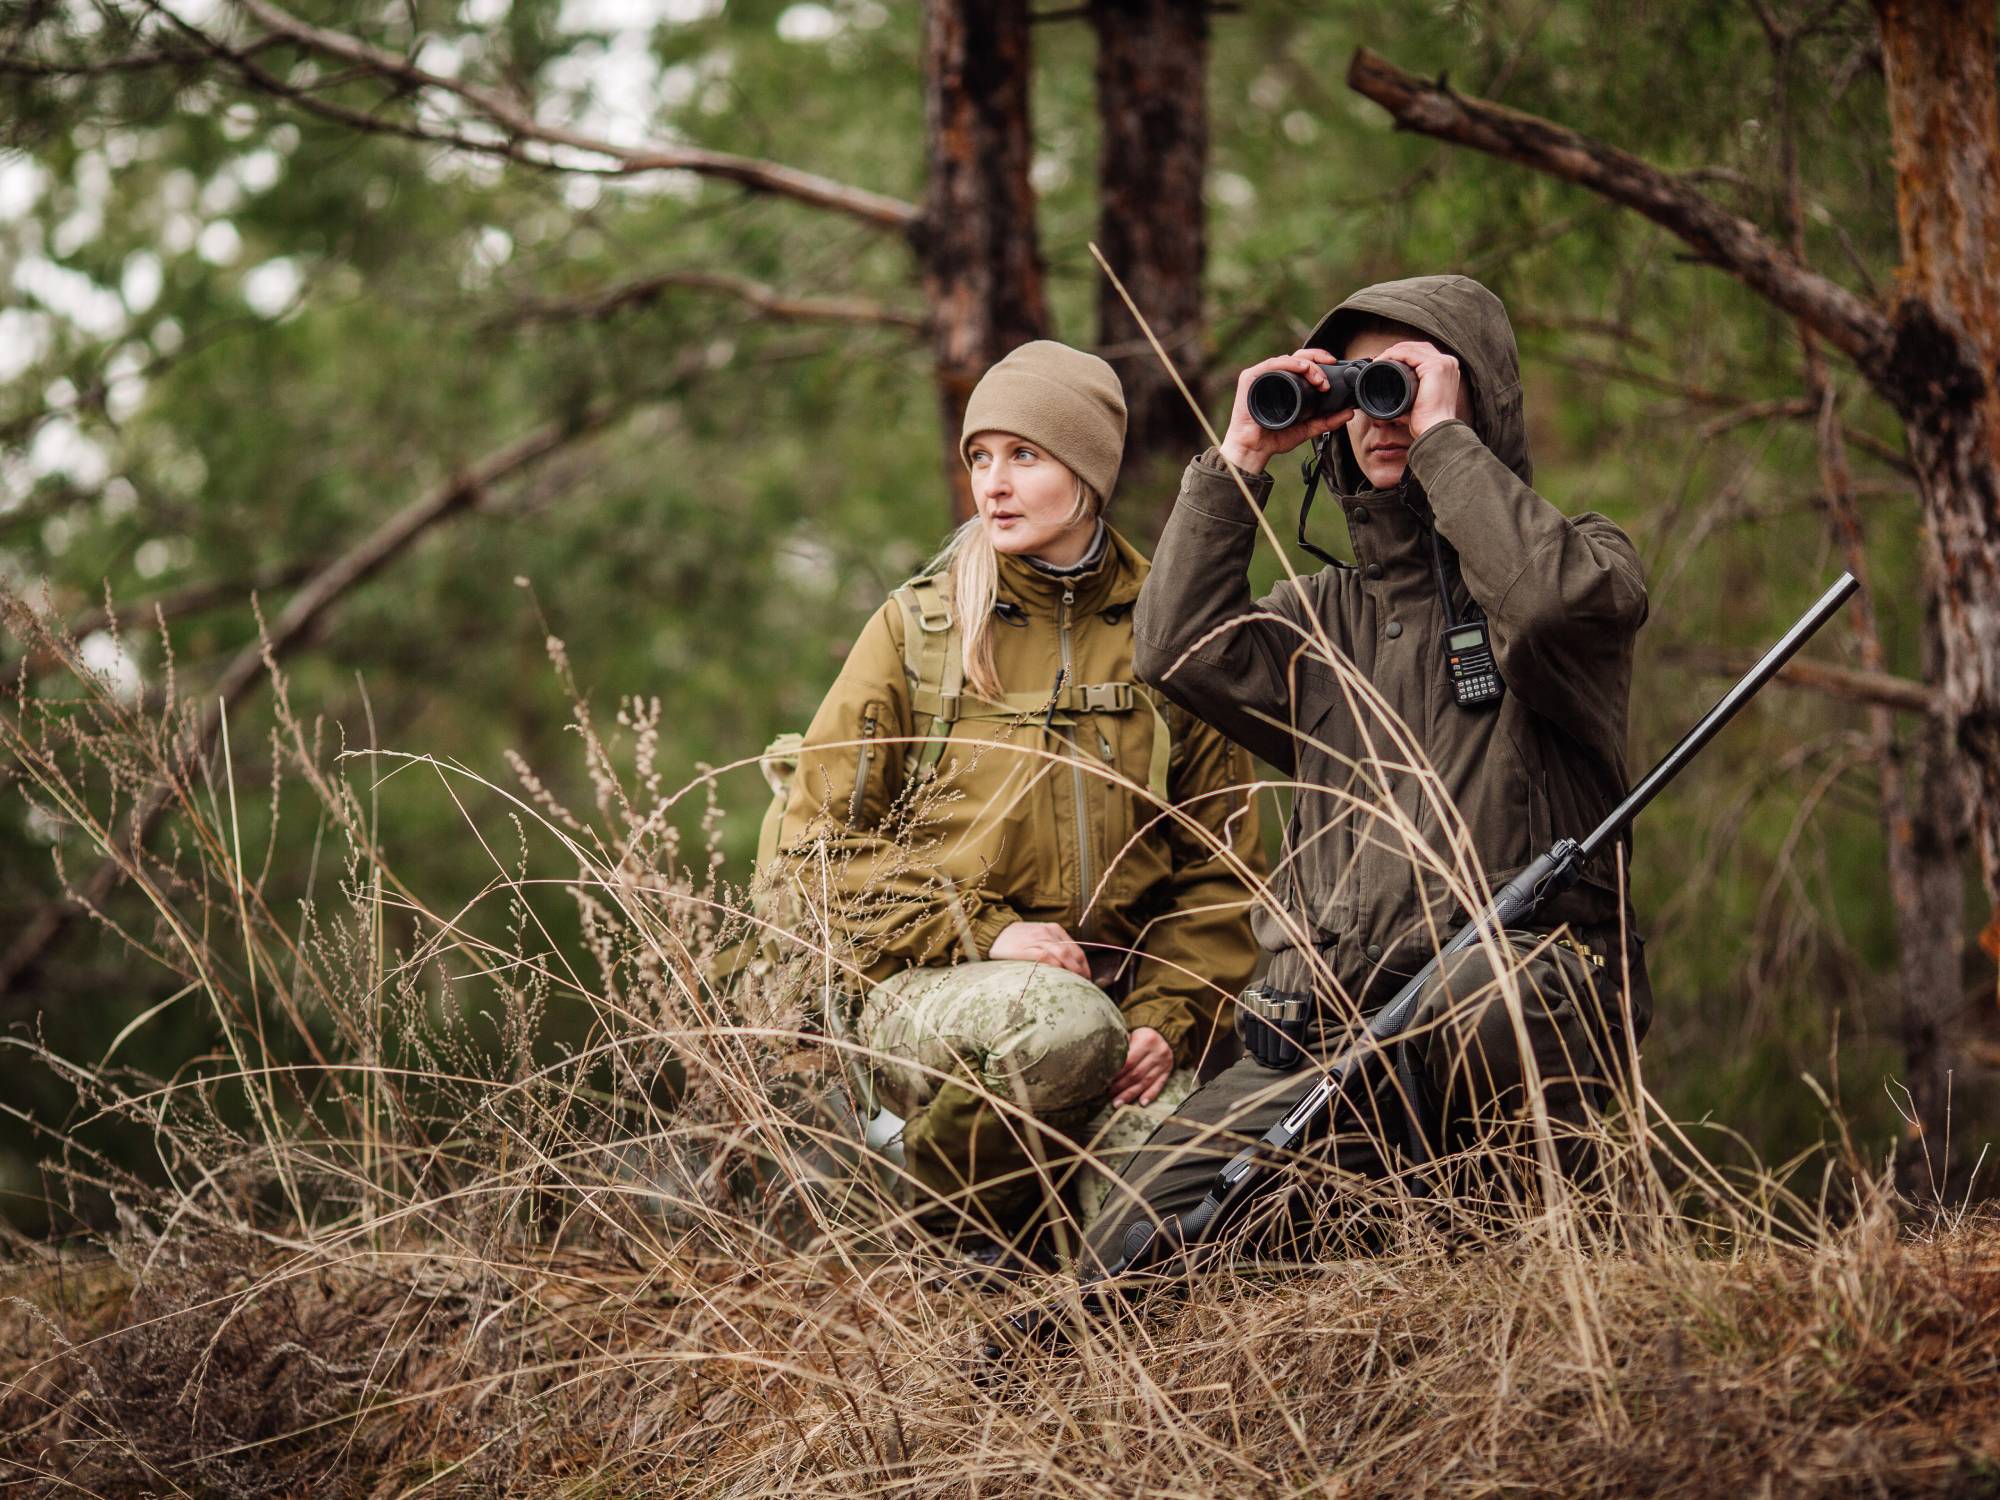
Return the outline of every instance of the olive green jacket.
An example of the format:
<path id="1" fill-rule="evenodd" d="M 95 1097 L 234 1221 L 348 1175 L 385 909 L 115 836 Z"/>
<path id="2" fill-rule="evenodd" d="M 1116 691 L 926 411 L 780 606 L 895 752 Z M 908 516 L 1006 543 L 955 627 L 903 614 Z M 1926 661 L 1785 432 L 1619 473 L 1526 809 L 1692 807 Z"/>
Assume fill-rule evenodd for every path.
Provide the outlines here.
<path id="1" fill-rule="evenodd" d="M 1499 299 L 1471 279 L 1446 275 L 1389 283 L 1361 291 L 1325 318 L 1308 344 L 1340 353 L 1355 313 L 1380 315 L 1420 329 L 1457 356 L 1470 387 L 1472 421 L 1438 423 L 1411 446 L 1404 485 L 1387 493 L 1367 487 L 1341 428 L 1335 438 L 1334 488 L 1345 511 L 1356 565 L 1329 567 L 1253 601 L 1245 575 L 1257 534 L 1252 510 L 1212 450 L 1190 465 L 1135 616 L 1141 676 L 1300 782 L 1276 888 L 1284 912 L 1257 912 L 1258 938 L 1274 952 L 1273 983 L 1304 990 L 1312 968 L 1296 951 L 1302 933 L 1364 1007 L 1382 1002 L 1465 916 L 1440 874 L 1419 870 L 1407 840 L 1378 812 L 1390 797 L 1432 850 L 1445 851 L 1440 814 L 1389 731 L 1313 641 L 1316 628 L 1410 730 L 1462 819 L 1493 888 L 1562 837 L 1582 837 L 1625 792 L 1627 713 L 1635 636 L 1649 607 L 1640 562 L 1628 537 L 1602 514 L 1566 516 L 1533 489 L 1514 337 Z M 1458 619 L 1474 600 L 1485 610 L 1505 696 L 1496 709 L 1458 706 L 1443 663 L 1446 629 L 1427 528 L 1444 540 L 1446 584 Z M 1536 927 L 1568 923 L 1617 970 L 1621 911 L 1616 863 L 1607 850 L 1575 889 L 1543 906 Z M 1637 1031 L 1650 1019 L 1651 996 L 1633 943 L 1631 1004 Z M 1247 479 L 1257 505 L 1270 495 L 1269 475 Z"/>
<path id="2" fill-rule="evenodd" d="M 993 631 L 995 665 L 1013 705 L 983 705 L 970 694 L 923 792 L 906 797 L 921 751 L 904 651 L 905 610 L 892 598 L 867 623 L 805 736 L 784 816 L 780 847 L 809 907 L 825 911 L 871 981 L 908 967 L 984 958 L 998 932 L 1015 921 L 1058 922 L 1090 953 L 1095 977 L 1119 1002 L 1128 1026 L 1158 1029 L 1183 1064 L 1200 1055 L 1254 965 L 1245 875 L 1263 876 L 1250 758 L 1221 734 L 1135 683 L 1131 613 L 1149 564 L 1114 530 L 1098 567 L 1075 579 L 1061 580 L 1017 559 L 1002 557 Z M 1150 799 L 1156 733 L 1164 721 L 1171 745 L 1164 774 L 1171 812 Z M 1063 698 L 1052 701 L 1066 663 Z"/>

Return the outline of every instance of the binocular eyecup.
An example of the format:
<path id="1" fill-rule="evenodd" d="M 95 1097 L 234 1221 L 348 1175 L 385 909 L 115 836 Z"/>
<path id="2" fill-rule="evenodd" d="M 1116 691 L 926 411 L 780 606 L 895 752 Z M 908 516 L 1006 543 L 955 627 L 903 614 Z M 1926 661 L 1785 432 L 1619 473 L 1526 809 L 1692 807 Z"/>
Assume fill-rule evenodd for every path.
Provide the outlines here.
<path id="1" fill-rule="evenodd" d="M 1250 416 L 1265 430 L 1280 431 L 1303 422 L 1321 419 L 1356 406 L 1376 420 L 1392 420 L 1405 414 L 1413 403 L 1418 381 L 1412 368 L 1400 361 L 1383 359 L 1342 360 L 1318 366 L 1329 378 L 1329 389 L 1322 391 L 1298 374 L 1288 371 L 1270 371 L 1256 378 L 1247 396 Z"/>

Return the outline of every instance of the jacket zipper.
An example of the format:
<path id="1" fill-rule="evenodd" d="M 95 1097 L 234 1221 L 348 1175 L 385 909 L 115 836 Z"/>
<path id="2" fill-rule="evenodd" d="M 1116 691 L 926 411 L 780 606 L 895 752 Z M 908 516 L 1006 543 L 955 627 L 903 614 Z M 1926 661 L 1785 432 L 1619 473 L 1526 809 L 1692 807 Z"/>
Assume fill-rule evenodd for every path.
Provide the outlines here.
<path id="1" fill-rule="evenodd" d="M 852 795 L 848 823 L 852 826 L 858 823 L 861 815 L 872 757 L 873 743 L 878 728 L 877 715 L 871 711 L 864 716 L 860 736 L 861 742 L 858 753 L 856 777 Z"/>
<path id="2" fill-rule="evenodd" d="M 1093 887 L 1093 876 L 1089 842 L 1089 832 L 1085 809 L 1085 780 L 1078 740 L 1072 733 L 1069 737 L 1073 752 L 1072 761 L 1073 792 L 1080 886 L 1078 900 L 1080 912 L 1086 909 Z M 1062 596 L 1059 623 L 1060 652 L 1065 679 L 1074 687 L 1072 651 L 1072 615 L 1075 597 L 1073 585 L 1066 585 Z M 1079 916 L 1079 934 L 1090 926 L 1087 917 Z"/>

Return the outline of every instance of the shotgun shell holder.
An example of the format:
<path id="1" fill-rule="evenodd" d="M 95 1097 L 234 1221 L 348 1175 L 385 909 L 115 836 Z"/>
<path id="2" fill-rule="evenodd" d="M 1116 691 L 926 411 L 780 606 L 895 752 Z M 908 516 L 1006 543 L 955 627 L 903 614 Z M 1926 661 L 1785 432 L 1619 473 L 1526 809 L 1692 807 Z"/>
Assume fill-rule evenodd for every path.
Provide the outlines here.
<path id="1" fill-rule="evenodd" d="M 1309 994 L 1280 991 L 1259 982 L 1247 987 L 1239 999 L 1243 1017 L 1241 1029 L 1246 1046 L 1257 1063 L 1277 1071 L 1289 1071 L 1299 1066 L 1305 1056 L 1303 1043 L 1313 1015 L 1313 997 Z"/>

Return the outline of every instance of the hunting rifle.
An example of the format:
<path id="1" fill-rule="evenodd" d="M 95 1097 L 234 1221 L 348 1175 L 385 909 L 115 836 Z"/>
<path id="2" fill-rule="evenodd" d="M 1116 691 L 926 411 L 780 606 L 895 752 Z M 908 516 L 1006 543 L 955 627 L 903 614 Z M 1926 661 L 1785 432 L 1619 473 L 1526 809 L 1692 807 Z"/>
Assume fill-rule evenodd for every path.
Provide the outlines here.
<path id="1" fill-rule="evenodd" d="M 1121 1258 L 1092 1281 L 1145 1270 L 1190 1247 L 1214 1238 L 1259 1188 L 1274 1162 L 1298 1150 L 1321 1120 L 1330 1116 L 1348 1080 L 1410 1024 L 1419 993 L 1447 958 L 1530 917 L 1545 899 L 1572 886 L 1593 856 L 1613 841 L 1709 741 L 1849 599 L 1859 586 L 1852 574 L 1843 573 L 1802 618 L 1708 711 L 1583 841 L 1563 838 L 1504 885 L 1487 908 L 1462 926 L 1415 976 L 1369 1020 L 1363 1035 L 1339 1058 L 1325 1067 L 1279 1122 L 1222 1168 L 1210 1191 L 1193 1211 L 1158 1224 L 1142 1220 L 1129 1229 Z"/>

